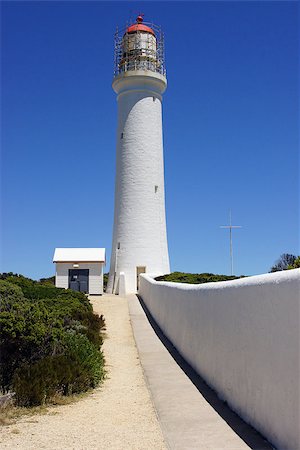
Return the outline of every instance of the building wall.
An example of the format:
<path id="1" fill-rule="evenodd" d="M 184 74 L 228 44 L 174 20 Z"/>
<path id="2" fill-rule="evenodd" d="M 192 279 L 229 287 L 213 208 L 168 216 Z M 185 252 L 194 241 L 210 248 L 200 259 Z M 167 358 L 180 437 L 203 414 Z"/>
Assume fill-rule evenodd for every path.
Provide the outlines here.
<path id="1" fill-rule="evenodd" d="M 141 275 L 140 294 L 152 315 L 164 333 L 182 355 L 192 366 L 244 420 L 250 423 L 278 448 L 293 450 L 300 449 L 300 419 L 299 414 L 300 404 L 299 379 L 300 329 L 299 325 L 300 311 L 299 303 L 300 291 L 300 269 L 293 270 L 251 277 L 239 280 L 197 285 L 190 285 L 177 283 L 157 282 L 147 275 Z"/>
<path id="2" fill-rule="evenodd" d="M 89 295 L 96 295 L 103 294 L 103 263 L 79 263 L 78 269 L 89 269 Z M 69 280 L 69 269 L 74 269 L 73 265 L 75 262 L 73 263 L 56 263 L 56 287 L 59 287 L 67 289 Z"/>
<path id="3" fill-rule="evenodd" d="M 115 271 L 118 280 L 120 272 L 124 272 L 126 293 L 136 292 L 136 266 L 146 266 L 147 272 L 164 274 L 169 272 L 169 261 L 166 228 L 164 178 L 161 93 L 166 88 L 166 80 L 159 74 L 150 75 L 130 76 L 130 71 L 121 75 L 114 83 L 114 88 L 118 94 L 118 118 L 115 196 L 115 214 L 110 273 L 107 292 L 112 292 Z"/>

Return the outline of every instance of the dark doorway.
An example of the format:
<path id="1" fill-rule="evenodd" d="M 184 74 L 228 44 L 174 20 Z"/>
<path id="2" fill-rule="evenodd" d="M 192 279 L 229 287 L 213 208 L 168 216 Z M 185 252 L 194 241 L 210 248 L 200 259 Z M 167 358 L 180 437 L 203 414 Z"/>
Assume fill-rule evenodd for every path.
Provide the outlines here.
<path id="1" fill-rule="evenodd" d="M 69 289 L 85 293 L 88 293 L 89 285 L 88 280 L 89 282 L 89 269 L 70 269 L 69 272 Z"/>
<path id="2" fill-rule="evenodd" d="M 139 289 L 139 275 L 142 273 L 146 273 L 146 266 L 138 266 L 136 267 L 137 283 L 137 292 Z"/>

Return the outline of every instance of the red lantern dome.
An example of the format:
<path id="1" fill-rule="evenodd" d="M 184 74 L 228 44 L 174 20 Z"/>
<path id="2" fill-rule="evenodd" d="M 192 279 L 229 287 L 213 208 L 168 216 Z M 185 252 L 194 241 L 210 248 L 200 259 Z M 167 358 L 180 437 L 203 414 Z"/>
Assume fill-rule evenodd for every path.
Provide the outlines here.
<path id="1" fill-rule="evenodd" d="M 137 23 L 134 24 L 129 26 L 126 30 L 126 33 L 130 33 L 129 34 L 138 32 L 138 31 L 151 33 L 151 34 L 155 36 L 153 29 L 147 26 L 142 24 L 143 20 L 143 16 L 141 15 L 139 15 L 136 20 Z"/>

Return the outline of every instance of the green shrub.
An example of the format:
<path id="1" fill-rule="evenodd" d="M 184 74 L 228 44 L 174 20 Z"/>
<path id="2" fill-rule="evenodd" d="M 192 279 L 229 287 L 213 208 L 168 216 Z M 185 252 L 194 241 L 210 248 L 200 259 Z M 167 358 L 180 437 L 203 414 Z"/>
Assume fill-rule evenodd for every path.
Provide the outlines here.
<path id="1" fill-rule="evenodd" d="M 18 364 L 19 353 L 18 348 L 19 346 L 18 337 L 24 330 L 26 326 L 26 317 L 28 310 L 28 306 L 20 288 L 5 281 L 0 281 L 0 298 L 1 302 L 0 321 L 0 386 L 1 390 L 5 392 L 8 391 L 14 371 Z"/>
<path id="2" fill-rule="evenodd" d="M 35 284 L 37 285 L 27 286 L 21 286 L 21 288 L 23 292 L 25 297 L 32 300 L 50 298 L 50 299 L 57 298 L 59 294 L 59 293 L 63 293 L 64 289 L 49 285 L 41 285 Z"/>
<path id="3" fill-rule="evenodd" d="M 21 406 L 34 406 L 49 402 L 56 394 L 68 395 L 85 391 L 96 386 L 104 376 L 104 363 L 103 356 L 87 338 L 79 334 L 65 333 L 63 341 L 63 346 L 60 350 L 62 354 L 54 355 L 50 355 L 40 360 L 33 364 L 25 363 L 16 370 L 13 378 L 12 387 L 16 394 L 16 402 Z"/>
<path id="4" fill-rule="evenodd" d="M 296 256 L 298 257 L 294 260 L 293 264 L 290 264 L 288 267 L 288 269 L 293 269 L 300 268 L 300 256 Z"/>
<path id="5" fill-rule="evenodd" d="M 50 310 L 41 302 L 34 303 L 24 297 L 20 288 L 5 281 L 0 281 L 1 310 L 0 313 L 0 351 L 1 355 L 0 368 L 0 374 L 1 390 L 5 392 L 10 389 L 14 371 L 25 361 L 33 362 L 49 354 L 61 339 L 64 332 L 64 319 Z"/>
<path id="6" fill-rule="evenodd" d="M 105 293 L 106 291 L 107 285 L 108 283 L 109 273 L 104 273 L 103 278 L 103 289 Z"/>
<path id="7" fill-rule="evenodd" d="M 56 392 L 67 393 L 85 390 L 96 385 L 103 376 L 103 356 L 99 350 L 102 344 L 101 330 L 104 326 L 104 318 L 93 313 L 92 305 L 84 294 L 68 290 L 63 290 L 50 286 L 42 286 L 33 281 L 21 276 L 10 275 L 0 282 L 1 309 L 0 314 L 0 389 L 5 392 L 14 389 L 18 392 L 17 401 L 23 405 L 35 405 L 48 400 Z"/>
<path id="8" fill-rule="evenodd" d="M 54 298 L 58 296 L 62 292 L 66 290 L 57 288 L 51 283 L 34 281 L 19 274 L 8 273 L 4 273 L 0 275 L 0 279 L 7 281 L 20 287 L 22 290 L 25 297 L 30 299 L 49 298 Z M 47 280 L 46 278 L 42 280 Z"/>
<path id="9" fill-rule="evenodd" d="M 4 280 L 17 285 L 20 287 L 29 287 L 34 285 L 38 283 L 37 282 L 21 275 L 19 274 L 15 274 L 11 272 L 7 273 L 3 273 L 0 275 L 0 279 L 3 280 Z"/>
<path id="10" fill-rule="evenodd" d="M 12 284 L 7 281 L 1 281 L 0 286 L 0 294 L 2 302 L 1 303 L 1 308 L 7 303 L 5 302 L 11 303 L 25 297 L 24 296 L 23 293 L 20 287 L 16 286 Z"/>
<path id="11" fill-rule="evenodd" d="M 194 274 L 190 273 L 174 272 L 173 273 L 164 275 L 163 276 L 159 276 L 154 279 L 157 281 L 166 281 L 184 283 L 194 284 L 198 284 L 212 282 L 232 280 L 237 279 L 242 277 L 222 275 L 215 274 L 209 273 Z"/>
<path id="12" fill-rule="evenodd" d="M 65 353 L 74 363 L 77 370 L 77 375 L 69 378 L 69 382 L 67 386 L 67 391 L 72 393 L 84 391 L 95 386 L 100 382 L 104 375 L 104 368 L 103 370 L 104 361 L 103 356 L 88 339 L 86 336 L 73 333 L 66 333 L 64 339 L 65 349 Z"/>
<path id="13" fill-rule="evenodd" d="M 64 290 L 55 298 L 44 298 L 36 301 L 48 310 L 53 315 L 63 321 L 64 329 L 73 329 L 78 330 L 78 326 L 81 327 L 81 333 L 86 335 L 91 342 L 99 348 L 102 344 L 102 338 L 100 334 L 101 329 L 104 327 L 104 319 L 102 315 L 100 317 L 93 313 L 93 309 L 92 306 L 84 294 L 75 292 L 70 290 Z"/>
<path id="14" fill-rule="evenodd" d="M 52 277 L 45 278 L 41 278 L 38 283 L 42 284 L 43 285 L 55 285 L 55 276 L 50 276 Z"/>
<path id="15" fill-rule="evenodd" d="M 11 387 L 16 394 L 15 399 L 16 403 L 20 406 L 36 406 L 47 402 L 58 392 L 59 386 L 59 378 L 61 378 L 61 370 L 65 370 L 66 367 L 64 354 L 59 356 L 47 356 L 34 363 L 25 362 L 18 367 L 14 373 Z"/>

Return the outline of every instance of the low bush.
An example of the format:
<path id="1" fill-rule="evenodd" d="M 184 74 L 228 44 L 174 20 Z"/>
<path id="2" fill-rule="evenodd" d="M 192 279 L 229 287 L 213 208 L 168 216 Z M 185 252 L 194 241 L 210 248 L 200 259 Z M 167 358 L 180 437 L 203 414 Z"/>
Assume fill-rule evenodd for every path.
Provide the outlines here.
<path id="1" fill-rule="evenodd" d="M 25 297 L 30 299 L 49 298 L 55 298 L 61 293 L 65 290 L 63 289 L 57 288 L 53 285 L 49 283 L 39 282 L 30 279 L 18 274 L 9 273 L 5 273 L 0 275 L 0 279 L 4 280 L 20 287 L 22 290 Z"/>
<path id="2" fill-rule="evenodd" d="M 103 287 L 105 293 L 106 291 L 107 285 L 108 283 L 109 273 L 104 273 L 103 278 Z"/>
<path id="3" fill-rule="evenodd" d="M 41 278 L 39 281 L 40 284 L 45 285 L 55 285 L 55 276 L 50 276 L 52 277 L 45 278 Z"/>
<path id="4" fill-rule="evenodd" d="M 300 268 L 300 256 L 297 256 L 291 265 L 290 263 L 287 268 L 288 270 Z"/>
<path id="5" fill-rule="evenodd" d="M 58 392 L 64 395 L 74 392 L 79 392 L 95 386 L 103 377 L 103 356 L 100 350 L 102 343 L 101 330 L 104 326 L 104 318 L 93 313 L 92 306 L 84 294 L 68 290 L 63 290 L 50 286 L 43 286 L 36 282 L 21 276 L 11 275 L 0 281 L 1 310 L 0 315 L 0 388 L 4 393 L 15 389 L 17 402 L 21 405 L 36 405 L 49 400 L 53 394 Z"/>
<path id="6" fill-rule="evenodd" d="M 185 283 L 194 284 L 198 284 L 212 282 L 232 280 L 237 279 L 242 277 L 233 276 L 221 275 L 209 273 L 194 274 L 190 273 L 176 272 L 172 272 L 174 273 L 159 276 L 154 279 L 157 281 L 165 281 Z"/>
<path id="7" fill-rule="evenodd" d="M 16 401 L 19 406 L 36 406 L 50 401 L 56 394 L 67 395 L 83 392 L 95 387 L 100 382 L 104 375 L 103 364 L 104 366 L 103 356 L 85 336 L 73 333 L 66 333 L 63 339 L 63 344 L 60 349 L 60 354 L 49 355 L 39 360 L 32 364 L 25 362 L 15 371 L 12 382 L 12 387 L 16 394 Z"/>

